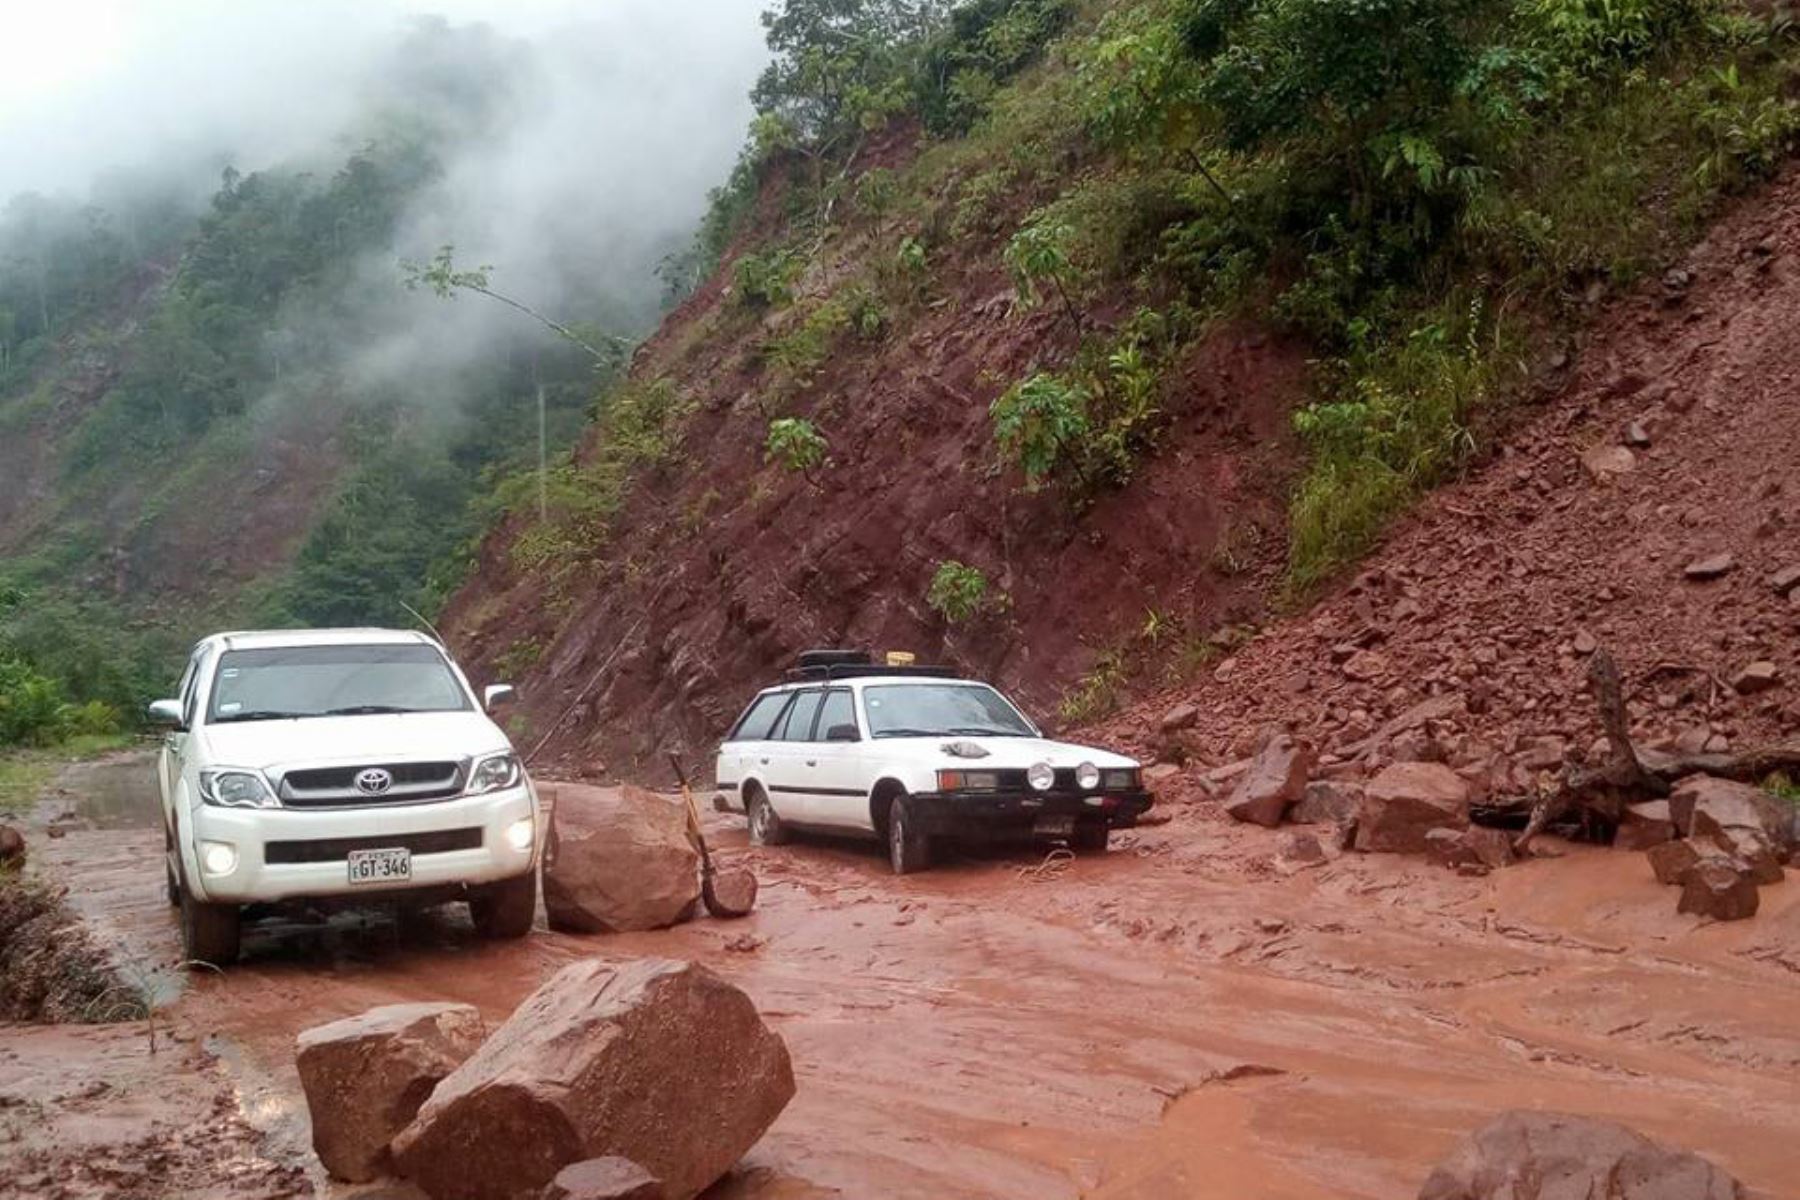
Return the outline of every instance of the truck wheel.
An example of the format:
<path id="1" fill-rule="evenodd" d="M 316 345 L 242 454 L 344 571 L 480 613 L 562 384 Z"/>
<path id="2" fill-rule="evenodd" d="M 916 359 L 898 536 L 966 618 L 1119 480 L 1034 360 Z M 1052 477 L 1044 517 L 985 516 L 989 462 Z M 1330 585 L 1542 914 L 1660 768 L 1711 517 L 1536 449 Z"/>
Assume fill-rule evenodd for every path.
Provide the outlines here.
<path id="1" fill-rule="evenodd" d="M 1077 821 L 1071 841 L 1072 848 L 1079 853 L 1103 853 L 1107 850 L 1111 827 L 1103 821 Z"/>
<path id="2" fill-rule="evenodd" d="M 168 903 L 172 907 L 180 907 L 182 900 L 182 892 L 173 867 L 165 853 L 165 892 Z"/>
<path id="3" fill-rule="evenodd" d="M 752 789 L 748 806 L 748 819 L 750 839 L 753 845 L 764 846 L 777 846 L 785 844 L 791 840 L 791 833 L 785 826 L 760 788 Z"/>
<path id="4" fill-rule="evenodd" d="M 483 937 L 498 940 L 519 939 L 529 933 L 534 921 L 537 903 L 537 887 L 536 872 L 532 871 L 518 877 L 473 889 L 469 900 L 471 916 L 477 932 Z"/>
<path id="5" fill-rule="evenodd" d="M 239 959 L 241 944 L 241 911 L 236 904 L 217 904 L 198 901 L 185 886 L 180 889 L 180 916 L 185 959 L 221 968 L 230 965 Z"/>
<path id="6" fill-rule="evenodd" d="M 930 839 L 916 829 L 916 815 L 907 796 L 899 796 L 892 801 L 888 816 L 888 845 L 891 868 L 897 876 L 925 870 L 930 866 Z"/>

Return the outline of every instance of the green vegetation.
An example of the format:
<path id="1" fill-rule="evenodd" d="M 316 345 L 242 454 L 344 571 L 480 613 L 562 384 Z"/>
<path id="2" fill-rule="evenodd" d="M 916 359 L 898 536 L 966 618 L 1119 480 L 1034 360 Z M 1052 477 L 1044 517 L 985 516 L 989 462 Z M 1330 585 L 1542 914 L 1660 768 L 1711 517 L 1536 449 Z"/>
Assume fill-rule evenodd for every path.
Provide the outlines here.
<path id="1" fill-rule="evenodd" d="M 951 625 L 964 624 L 986 613 L 998 611 L 1008 606 L 1005 594 L 993 592 L 986 574 L 976 567 L 953 560 L 938 563 L 926 597 L 927 604 Z"/>
<path id="2" fill-rule="evenodd" d="M 129 735 L 114 732 L 75 734 L 49 745 L 0 751 L 0 815 L 24 815 L 53 780 L 62 766 L 71 761 L 91 758 L 123 748 L 132 743 Z"/>
<path id="3" fill-rule="evenodd" d="M 814 472 L 824 464 L 828 448 L 827 441 L 810 421 L 797 418 L 780 418 L 770 422 L 765 448 L 765 458 L 792 472 L 800 473 L 816 486 L 817 482 Z"/>

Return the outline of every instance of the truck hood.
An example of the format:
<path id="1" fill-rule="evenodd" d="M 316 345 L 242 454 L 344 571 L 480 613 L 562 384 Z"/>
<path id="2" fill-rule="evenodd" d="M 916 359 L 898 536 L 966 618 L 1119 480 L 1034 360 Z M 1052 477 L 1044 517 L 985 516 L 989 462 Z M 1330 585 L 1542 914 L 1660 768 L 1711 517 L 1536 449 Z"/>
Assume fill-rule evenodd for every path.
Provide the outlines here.
<path id="1" fill-rule="evenodd" d="M 347 764 L 475 758 L 511 749 L 508 739 L 483 712 L 463 711 L 306 718 L 207 725 L 200 730 L 213 763 L 263 770 L 293 764 Z"/>
<path id="2" fill-rule="evenodd" d="M 903 738 L 877 739 L 878 746 L 904 746 L 922 755 L 935 753 L 945 767 L 965 766 L 971 769 L 1025 769 L 1038 762 L 1046 762 L 1057 768 L 1073 768 L 1085 762 L 1100 768 L 1134 768 L 1140 765 L 1133 759 L 1097 748 L 1039 738 L 1010 737 L 938 736 L 929 738 Z M 941 747 L 952 743 L 970 743 L 988 751 L 987 757 L 973 758 L 956 756 L 943 751 Z"/>

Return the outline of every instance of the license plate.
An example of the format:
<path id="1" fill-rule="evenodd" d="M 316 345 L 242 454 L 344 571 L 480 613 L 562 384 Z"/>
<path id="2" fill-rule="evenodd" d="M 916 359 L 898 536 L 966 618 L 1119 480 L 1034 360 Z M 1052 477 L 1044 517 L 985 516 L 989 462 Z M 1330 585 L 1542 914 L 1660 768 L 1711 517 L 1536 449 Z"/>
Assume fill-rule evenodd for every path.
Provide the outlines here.
<path id="1" fill-rule="evenodd" d="M 1073 835 L 1075 820 L 1073 816 L 1045 816 L 1035 819 L 1034 832 L 1037 836 L 1065 837 Z"/>
<path id="2" fill-rule="evenodd" d="M 348 882 L 353 885 L 407 881 L 411 879 L 411 852 L 407 848 L 352 850 L 348 856 Z"/>

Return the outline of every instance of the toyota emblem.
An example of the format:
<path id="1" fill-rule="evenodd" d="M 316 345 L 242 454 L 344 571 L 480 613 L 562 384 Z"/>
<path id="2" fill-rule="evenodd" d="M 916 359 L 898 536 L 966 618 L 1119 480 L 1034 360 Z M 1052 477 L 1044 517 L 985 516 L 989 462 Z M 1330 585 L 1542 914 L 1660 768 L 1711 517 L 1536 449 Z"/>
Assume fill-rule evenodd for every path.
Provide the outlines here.
<path id="1" fill-rule="evenodd" d="M 393 777 L 390 771 L 380 768 L 370 768 L 360 771 L 355 777 L 355 785 L 359 791 L 367 795 L 382 795 L 389 791 L 393 783 Z"/>

